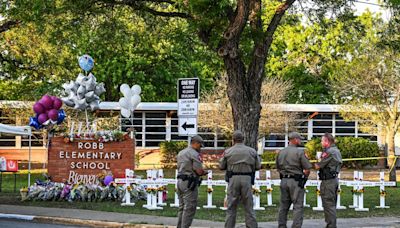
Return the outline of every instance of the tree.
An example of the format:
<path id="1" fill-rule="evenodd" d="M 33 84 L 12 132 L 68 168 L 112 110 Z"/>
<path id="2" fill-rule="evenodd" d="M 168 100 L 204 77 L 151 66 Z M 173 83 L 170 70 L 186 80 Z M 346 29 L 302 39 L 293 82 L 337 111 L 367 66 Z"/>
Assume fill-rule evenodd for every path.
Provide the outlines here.
<path id="1" fill-rule="evenodd" d="M 291 90 L 291 83 L 277 78 L 265 78 L 262 83 L 261 92 L 261 103 L 264 108 L 262 110 L 260 114 L 260 119 L 259 126 L 260 136 L 264 136 L 273 133 L 284 133 L 286 124 L 291 124 L 294 120 L 295 114 L 294 114 L 280 110 L 277 104 L 281 104 L 284 103 L 289 91 Z M 216 132 L 221 132 L 230 135 L 234 130 L 232 111 L 231 104 L 227 95 L 227 74 L 223 74 L 216 80 L 214 89 L 203 93 L 201 99 L 204 106 L 200 109 L 199 120 L 199 126 L 212 129 Z"/>
<path id="2" fill-rule="evenodd" d="M 224 64 L 224 68 L 228 75 L 227 86 L 228 95 L 232 108 L 234 127 L 243 131 L 246 143 L 255 149 L 258 136 L 258 131 L 261 109 L 261 87 L 265 74 L 265 67 L 276 32 L 287 11 L 292 7 L 296 0 L 288 0 L 284 1 L 276 0 L 271 1 L 259 0 L 223 0 L 219 1 L 209 0 L 197 1 L 177 0 L 99 0 L 80 1 L 76 0 L 38 1 L 16 1 L 14 7 L 19 10 L 15 14 L 16 18 L 30 18 L 39 22 L 44 15 L 71 12 L 76 15 L 104 14 L 106 9 L 122 8 L 120 10 L 129 10 L 132 14 L 139 15 L 149 21 L 153 18 L 148 15 L 159 17 L 184 19 L 188 22 L 193 31 L 208 47 L 219 55 Z M 314 0 L 309 2 L 310 8 L 300 5 L 304 2 L 300 2 L 293 10 L 309 12 L 317 17 L 323 17 L 332 12 L 346 13 L 351 6 L 353 1 L 343 0 Z M 310 10 L 317 7 L 319 10 Z"/>
<path id="3" fill-rule="evenodd" d="M 360 123 L 370 130 L 377 128 L 381 130 L 384 136 L 389 158 L 388 161 L 389 167 L 395 167 L 395 135 L 398 131 L 400 126 L 400 114 L 399 110 L 400 100 L 400 66 L 400 54 L 388 49 L 371 48 L 367 50 L 351 62 L 348 66 L 338 73 L 342 75 L 334 86 L 338 94 L 348 106 L 341 111 L 342 115 L 347 119 L 352 120 L 356 119 L 361 121 Z M 390 174 L 390 181 L 396 181 L 396 169 L 392 168 Z"/>

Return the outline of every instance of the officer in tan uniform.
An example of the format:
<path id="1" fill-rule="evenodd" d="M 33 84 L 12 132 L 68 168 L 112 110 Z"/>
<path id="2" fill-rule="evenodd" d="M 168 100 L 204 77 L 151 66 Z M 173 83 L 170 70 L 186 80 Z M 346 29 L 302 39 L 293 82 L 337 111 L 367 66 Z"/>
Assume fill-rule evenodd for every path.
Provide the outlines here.
<path id="1" fill-rule="evenodd" d="M 177 223 L 177 228 L 187 228 L 191 226 L 196 210 L 197 206 L 198 194 L 198 187 L 201 182 L 200 176 L 205 175 L 206 173 L 203 168 L 203 165 L 199 154 L 200 150 L 204 145 L 203 140 L 200 136 L 197 135 L 191 138 L 191 145 L 187 148 L 179 152 L 177 158 L 178 178 L 177 191 L 179 198 L 178 225 Z"/>
<path id="2" fill-rule="evenodd" d="M 281 192 L 280 207 L 278 217 L 278 224 L 279 228 L 286 228 L 287 219 L 287 215 L 291 204 L 293 204 L 293 222 L 292 227 L 302 227 L 304 210 L 303 206 L 304 196 L 304 186 L 310 173 L 312 166 L 302 150 L 297 147 L 301 144 L 301 136 L 296 132 L 292 132 L 288 134 L 289 140 L 289 145 L 280 151 L 276 160 L 276 166 L 280 174 L 281 182 L 280 186 Z"/>
<path id="3" fill-rule="evenodd" d="M 225 226 L 227 228 L 235 228 L 237 208 L 240 201 L 243 204 L 245 212 L 245 219 L 246 227 L 257 228 L 257 223 L 253 206 L 252 184 L 254 184 L 255 170 L 259 170 L 261 167 L 261 161 L 255 150 L 243 144 L 244 137 L 241 131 L 235 131 L 233 134 L 233 146 L 225 151 L 223 156 L 220 161 L 220 170 L 226 170 L 226 174 L 225 178 L 228 183 L 227 197 L 228 205 Z"/>
<path id="4" fill-rule="evenodd" d="M 320 191 L 324 210 L 325 220 L 327 224 L 326 227 L 329 228 L 337 228 L 336 219 L 336 207 L 337 201 L 338 179 L 337 177 L 340 171 L 341 166 L 342 162 L 342 158 L 341 154 L 339 150 L 336 146 L 334 137 L 331 134 L 327 133 L 321 138 L 321 143 L 323 148 L 323 152 L 321 156 L 321 161 L 315 164 L 315 168 L 319 171 L 319 177 L 321 181 Z"/>

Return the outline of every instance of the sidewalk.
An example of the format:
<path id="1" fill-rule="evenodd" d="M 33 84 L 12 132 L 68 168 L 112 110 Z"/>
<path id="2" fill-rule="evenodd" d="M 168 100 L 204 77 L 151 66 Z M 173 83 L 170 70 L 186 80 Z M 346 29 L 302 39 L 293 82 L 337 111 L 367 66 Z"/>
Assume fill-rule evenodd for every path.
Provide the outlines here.
<path id="1" fill-rule="evenodd" d="M 20 219 L 29 218 L 33 216 L 39 216 L 37 221 L 54 222 L 69 224 L 85 225 L 95 227 L 130 227 L 126 224 L 147 224 L 162 225 L 157 227 L 175 226 L 177 222 L 177 217 L 164 217 L 156 216 L 107 212 L 76 209 L 50 208 L 26 206 L 20 206 L 0 204 L 0 218 L 9 218 Z M 351 227 L 400 227 L 400 212 L 398 217 L 386 217 L 360 218 L 338 219 L 338 227 L 346 228 Z M 194 220 L 193 227 L 223 227 L 225 223 L 203 220 Z M 304 221 L 303 227 L 305 228 L 324 227 L 325 222 L 321 219 L 309 219 Z M 268 228 L 277 227 L 277 222 L 261 222 L 258 226 Z M 238 224 L 238 227 L 245 227 L 244 224 Z M 289 222 L 287 227 L 291 227 L 291 222 Z M 140 226 L 143 227 L 154 227 L 150 225 L 151 226 Z"/>

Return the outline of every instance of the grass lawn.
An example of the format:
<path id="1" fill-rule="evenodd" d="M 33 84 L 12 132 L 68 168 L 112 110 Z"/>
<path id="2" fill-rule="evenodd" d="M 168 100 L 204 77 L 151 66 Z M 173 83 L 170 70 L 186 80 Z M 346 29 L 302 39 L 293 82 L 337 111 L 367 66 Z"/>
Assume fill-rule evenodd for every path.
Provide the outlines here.
<path id="1" fill-rule="evenodd" d="M 2 192 L 0 194 L 0 204 L 6 204 L 47 207 L 73 208 L 105 211 L 163 216 L 176 217 L 178 209 L 167 207 L 163 210 L 156 211 L 152 211 L 142 208 L 144 201 L 139 202 L 133 207 L 124 207 L 120 206 L 120 202 L 77 202 L 69 203 L 64 201 L 60 202 L 47 201 L 25 202 L 20 201 L 19 193 L 13 193 L 14 175 L 7 175 L 3 174 Z M 385 203 L 392 208 L 386 209 L 375 209 L 374 207 L 379 205 L 379 187 L 369 187 L 365 189 L 365 201 L 364 206 L 371 209 L 369 212 L 357 212 L 353 209 L 339 210 L 337 216 L 342 218 L 353 217 L 368 217 L 391 216 L 400 216 L 400 192 L 398 188 L 386 187 L 387 194 Z M 201 209 L 196 212 L 196 219 L 201 219 L 217 221 L 224 221 L 225 217 L 225 212 L 219 209 Z M 275 221 L 277 216 L 278 207 L 269 207 L 264 211 L 257 211 L 257 221 Z M 223 205 L 223 201 L 225 194 L 225 188 L 215 186 L 213 194 L 213 203 L 219 207 Z M 352 199 L 351 188 L 342 186 L 342 205 L 348 206 L 352 204 Z M 307 203 L 312 206 L 316 206 L 316 187 L 308 187 L 309 193 L 307 196 Z M 309 208 L 305 208 L 305 218 L 323 218 L 323 212 L 316 212 Z M 199 206 L 205 205 L 207 201 L 206 190 L 206 186 L 201 186 L 199 193 Z M 21 187 L 26 186 L 27 180 L 26 174 L 22 174 L 17 177 L 17 190 Z M 173 203 L 174 199 L 174 185 L 168 186 L 168 204 Z M 273 203 L 279 205 L 279 187 L 274 187 L 273 196 Z M 266 198 L 265 187 L 262 188 L 261 203 L 264 206 L 267 202 Z M 242 208 L 238 212 L 238 222 L 244 222 L 244 214 Z M 32 182 L 37 178 L 41 178 L 41 174 L 32 174 Z M 172 175 L 172 173 L 165 176 Z"/>

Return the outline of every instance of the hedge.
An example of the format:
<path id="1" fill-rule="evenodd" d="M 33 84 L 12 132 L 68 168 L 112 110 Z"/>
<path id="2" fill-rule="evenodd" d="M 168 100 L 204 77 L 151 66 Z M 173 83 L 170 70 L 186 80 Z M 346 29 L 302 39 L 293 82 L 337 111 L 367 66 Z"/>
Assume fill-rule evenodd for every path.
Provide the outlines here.
<path id="1" fill-rule="evenodd" d="M 187 142 L 183 141 L 166 141 L 160 143 L 161 165 L 162 163 L 163 168 L 169 168 L 169 169 L 173 168 L 177 168 L 177 154 L 188 146 Z"/>
<path id="2" fill-rule="evenodd" d="M 356 158 L 375 157 L 379 157 L 380 154 L 378 145 L 367 140 L 363 138 L 345 137 L 338 137 L 334 140 L 336 140 L 336 144 L 342 155 L 342 158 Z M 305 144 L 305 150 L 308 155 L 311 159 L 315 159 L 317 151 L 322 151 L 321 140 L 320 138 L 316 138 L 311 140 Z M 377 165 L 378 160 L 368 160 L 364 161 L 352 161 L 344 162 L 343 165 L 344 167 L 355 168 L 360 168 L 367 165 Z"/>

